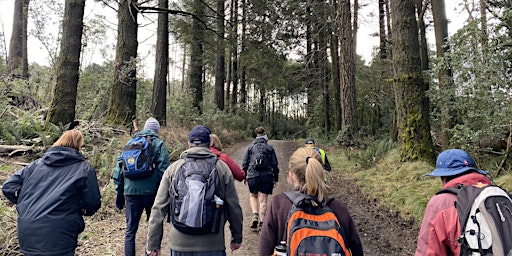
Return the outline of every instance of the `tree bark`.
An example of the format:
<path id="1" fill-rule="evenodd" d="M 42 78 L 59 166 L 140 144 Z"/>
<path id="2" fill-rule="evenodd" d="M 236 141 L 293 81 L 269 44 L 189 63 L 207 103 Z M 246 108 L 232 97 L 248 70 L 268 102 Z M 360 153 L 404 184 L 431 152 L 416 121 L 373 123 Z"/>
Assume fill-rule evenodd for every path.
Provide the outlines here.
<path id="1" fill-rule="evenodd" d="M 13 15 L 13 20 L 12 29 L 9 47 L 8 61 L 8 70 L 11 77 L 16 78 L 28 78 L 28 67 L 27 44 L 27 34 L 28 16 L 28 12 L 29 0 L 15 0 Z"/>
<path id="2" fill-rule="evenodd" d="M 161 126 L 166 126 L 166 112 L 167 92 L 166 94 L 169 53 L 169 26 L 168 21 L 169 14 L 165 12 L 159 12 L 158 14 L 157 37 L 154 80 L 153 87 L 153 94 L 151 108 L 151 112 L 155 118 L 159 121 Z M 159 0 L 159 7 L 162 9 L 168 9 L 168 0 Z"/>
<path id="3" fill-rule="evenodd" d="M 340 66 L 339 43 L 339 31 L 338 26 L 339 22 L 335 21 L 339 13 L 337 0 L 330 0 L 330 4 L 331 6 L 329 11 L 330 15 L 330 19 L 337 22 L 332 23 L 330 27 L 331 28 L 330 35 L 330 46 L 331 64 L 332 62 L 331 70 L 332 84 L 334 103 L 334 112 L 335 120 L 334 127 L 336 132 L 343 130 L 342 129 L 342 120 L 341 97 Z"/>
<path id="4" fill-rule="evenodd" d="M 59 56 L 56 71 L 56 83 L 53 98 L 47 116 L 47 122 L 55 124 L 66 125 L 72 123 L 75 118 L 75 110 L 78 84 L 79 80 L 79 71 L 81 48 L 81 43 L 83 28 L 83 20 L 85 5 L 85 0 L 66 0 L 62 26 L 63 30 Z"/>
<path id="5" fill-rule="evenodd" d="M 204 39 L 202 23 L 198 20 L 194 19 L 192 23 L 191 50 L 191 58 L 189 71 L 189 75 L 190 87 L 192 91 L 193 95 L 193 108 L 197 109 L 200 115 L 202 112 L 201 106 L 203 99 L 203 82 L 202 78 L 203 64 L 203 41 Z M 193 13 L 198 17 L 204 17 L 203 4 L 201 0 L 194 0 L 194 7 Z"/>
<path id="6" fill-rule="evenodd" d="M 224 94 L 225 72 L 225 46 L 224 41 L 225 27 L 224 23 L 225 13 L 224 15 L 225 1 L 223 0 L 217 0 L 217 13 L 216 26 L 218 35 L 217 36 L 216 76 L 215 77 L 215 101 L 217 109 L 223 111 L 225 106 L 224 105 Z"/>
<path id="7" fill-rule="evenodd" d="M 136 93 L 137 89 L 136 70 L 136 61 L 138 44 L 137 37 L 138 30 L 137 17 L 137 1 L 127 0 L 120 0 L 118 10 L 118 30 L 116 50 L 114 77 L 112 86 L 108 112 L 106 119 L 106 123 L 121 124 L 127 125 L 131 123 L 131 120 L 135 119 L 136 115 Z"/>
<path id="8" fill-rule="evenodd" d="M 354 139 L 355 131 L 357 131 L 357 124 L 356 117 L 357 113 L 356 100 L 355 73 L 355 56 L 353 44 L 351 21 L 351 15 L 350 0 L 340 0 L 340 15 L 341 19 L 340 34 L 341 45 L 340 62 L 340 68 L 342 104 L 342 130 L 343 132 L 341 140 L 341 145 L 348 146 L 354 145 Z"/>
<path id="9" fill-rule="evenodd" d="M 455 119 L 453 111 L 449 105 L 454 101 L 455 96 L 452 89 L 453 83 L 453 78 L 452 71 L 450 67 L 449 60 L 445 59 L 443 67 L 446 68 L 439 68 L 438 75 L 439 84 L 438 82 L 439 89 L 444 91 L 446 93 L 446 97 L 443 101 L 441 108 L 442 113 L 441 118 L 442 133 L 441 137 L 442 145 L 444 149 L 450 148 L 450 141 L 452 137 L 451 130 L 455 124 Z M 433 20 L 434 20 L 434 26 L 436 45 L 436 56 L 440 59 L 445 58 L 445 54 L 449 52 L 448 37 L 448 21 L 446 15 L 444 0 L 431 0 Z"/>
<path id="10" fill-rule="evenodd" d="M 415 3 L 412 1 L 391 1 L 391 9 L 393 25 L 393 60 L 395 73 L 394 84 L 398 122 L 398 128 L 399 134 L 401 159 L 404 161 L 423 159 L 430 161 L 434 160 L 434 152 L 430 132 L 429 115 L 429 111 L 425 103 L 426 92 L 423 89 L 423 79 L 419 54 L 419 45 L 417 23 L 415 13 Z"/>

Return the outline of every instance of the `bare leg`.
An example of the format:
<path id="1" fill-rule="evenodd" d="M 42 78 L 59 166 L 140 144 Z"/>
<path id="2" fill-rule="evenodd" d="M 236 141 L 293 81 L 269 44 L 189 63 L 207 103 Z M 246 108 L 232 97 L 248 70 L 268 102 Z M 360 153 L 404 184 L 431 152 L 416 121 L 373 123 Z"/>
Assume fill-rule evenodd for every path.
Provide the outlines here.
<path id="1" fill-rule="evenodd" d="M 258 195 L 258 199 L 260 208 L 259 207 L 260 222 L 262 222 L 264 220 L 265 214 L 267 207 L 267 203 L 268 195 L 263 193 L 259 193 Z"/>
<path id="2" fill-rule="evenodd" d="M 258 223 L 260 220 L 260 219 L 258 215 L 259 211 L 258 206 L 258 194 L 254 194 L 250 193 L 250 204 L 253 215 L 251 222 L 251 228 L 257 228 L 258 224 Z"/>

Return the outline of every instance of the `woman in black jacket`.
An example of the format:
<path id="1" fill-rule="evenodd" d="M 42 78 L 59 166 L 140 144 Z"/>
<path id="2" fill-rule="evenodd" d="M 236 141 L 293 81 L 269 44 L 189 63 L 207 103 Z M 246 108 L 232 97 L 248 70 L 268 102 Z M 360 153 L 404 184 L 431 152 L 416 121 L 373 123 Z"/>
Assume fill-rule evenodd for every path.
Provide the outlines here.
<path id="1" fill-rule="evenodd" d="M 2 188 L 4 194 L 16 207 L 18 214 L 18 235 L 21 252 L 27 256 L 34 255 L 63 256 L 74 255 L 77 244 L 78 234 L 84 230 L 85 224 L 82 216 L 91 216 L 101 207 L 101 197 L 95 171 L 91 165 L 86 161 L 79 151 L 83 144 L 83 134 L 79 131 L 74 129 L 65 132 L 44 154 L 42 158 L 36 160 L 17 172 L 7 179 Z"/>

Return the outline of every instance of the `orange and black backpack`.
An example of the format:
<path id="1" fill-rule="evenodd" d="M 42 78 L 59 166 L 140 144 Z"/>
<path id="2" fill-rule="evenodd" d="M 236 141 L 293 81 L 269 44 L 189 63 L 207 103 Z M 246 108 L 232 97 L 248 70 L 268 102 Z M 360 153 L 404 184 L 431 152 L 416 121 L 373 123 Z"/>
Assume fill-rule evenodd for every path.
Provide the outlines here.
<path id="1" fill-rule="evenodd" d="M 325 255 L 350 256 L 351 252 L 347 247 L 347 237 L 335 214 L 328 205 L 332 199 L 330 199 L 323 203 L 319 202 L 316 197 L 308 195 L 296 191 L 292 192 L 283 193 L 293 202 L 293 206 L 289 212 L 284 234 L 283 241 L 286 241 L 287 249 L 287 255 L 293 256 L 304 255 Z M 315 206 L 312 202 L 316 202 Z"/>

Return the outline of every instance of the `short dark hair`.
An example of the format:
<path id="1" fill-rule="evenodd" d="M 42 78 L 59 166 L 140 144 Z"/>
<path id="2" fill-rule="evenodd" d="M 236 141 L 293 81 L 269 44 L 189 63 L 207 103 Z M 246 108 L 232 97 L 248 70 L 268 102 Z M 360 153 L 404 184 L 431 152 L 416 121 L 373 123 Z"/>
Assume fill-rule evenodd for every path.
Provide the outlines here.
<path id="1" fill-rule="evenodd" d="M 261 134 L 265 134 L 265 129 L 262 127 L 257 127 L 255 130 L 256 134 L 261 135 Z"/>

